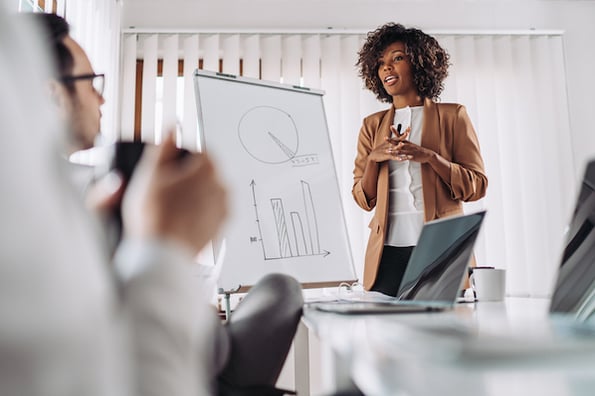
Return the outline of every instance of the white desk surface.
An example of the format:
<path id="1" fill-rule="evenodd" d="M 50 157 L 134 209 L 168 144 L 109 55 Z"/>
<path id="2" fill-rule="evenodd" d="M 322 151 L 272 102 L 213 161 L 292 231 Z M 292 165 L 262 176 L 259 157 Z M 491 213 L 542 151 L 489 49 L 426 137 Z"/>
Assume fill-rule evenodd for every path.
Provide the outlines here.
<path id="1" fill-rule="evenodd" d="M 549 299 L 508 298 L 503 302 L 459 303 L 453 311 L 435 313 L 347 315 L 322 312 L 306 306 L 304 312 L 304 321 L 322 343 L 330 347 L 350 377 L 367 396 L 382 395 L 416 396 L 421 395 L 492 396 L 506 396 L 554 395 L 558 396 L 595 395 L 595 333 L 581 336 L 570 331 L 560 332 L 560 326 L 554 324 L 548 314 Z"/>

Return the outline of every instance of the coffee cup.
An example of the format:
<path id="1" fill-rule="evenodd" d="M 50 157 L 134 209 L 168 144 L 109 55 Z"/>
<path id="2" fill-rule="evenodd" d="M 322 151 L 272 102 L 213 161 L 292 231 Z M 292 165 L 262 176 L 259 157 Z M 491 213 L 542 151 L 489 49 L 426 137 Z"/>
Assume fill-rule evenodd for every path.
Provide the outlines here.
<path id="1" fill-rule="evenodd" d="M 474 267 L 470 279 L 471 285 L 475 291 L 476 295 L 478 301 L 502 301 L 505 295 L 506 271 L 503 269 L 499 269 L 492 267 Z"/>

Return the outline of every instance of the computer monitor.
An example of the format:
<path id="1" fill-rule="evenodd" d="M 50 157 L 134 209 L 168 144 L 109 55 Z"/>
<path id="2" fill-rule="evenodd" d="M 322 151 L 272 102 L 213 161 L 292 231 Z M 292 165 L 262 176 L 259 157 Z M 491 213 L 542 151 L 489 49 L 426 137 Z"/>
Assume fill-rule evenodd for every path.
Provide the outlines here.
<path id="1" fill-rule="evenodd" d="M 565 238 L 565 246 L 558 271 L 556 284 L 550 306 L 550 312 L 554 314 L 562 314 L 574 316 L 578 321 L 588 321 L 595 310 L 595 160 L 591 160 L 587 165 L 580 189 L 575 208 Z"/>

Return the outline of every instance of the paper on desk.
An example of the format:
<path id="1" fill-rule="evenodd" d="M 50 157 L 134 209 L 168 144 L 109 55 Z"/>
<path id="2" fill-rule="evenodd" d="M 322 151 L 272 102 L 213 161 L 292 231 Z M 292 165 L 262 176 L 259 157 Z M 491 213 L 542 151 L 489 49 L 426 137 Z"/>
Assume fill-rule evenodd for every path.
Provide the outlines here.
<path id="1" fill-rule="evenodd" d="M 388 296 L 379 292 L 371 291 L 367 291 L 361 290 L 363 291 L 339 292 L 337 293 L 338 297 L 338 300 L 346 301 L 367 302 L 394 302 L 399 300 L 394 297 Z"/>
<path id="2" fill-rule="evenodd" d="M 393 302 L 398 300 L 393 297 L 385 295 L 379 292 L 360 290 L 353 288 L 347 290 L 340 288 L 326 288 L 324 289 L 316 289 L 304 290 L 304 300 L 306 303 L 325 302 L 351 302 Z"/>

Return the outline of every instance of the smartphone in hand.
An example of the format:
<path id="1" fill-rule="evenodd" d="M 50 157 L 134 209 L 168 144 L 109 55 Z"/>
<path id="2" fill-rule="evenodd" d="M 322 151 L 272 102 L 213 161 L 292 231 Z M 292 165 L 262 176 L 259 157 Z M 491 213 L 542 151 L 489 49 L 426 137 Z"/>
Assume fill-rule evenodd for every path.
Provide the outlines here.
<path id="1" fill-rule="evenodd" d="M 147 144 L 142 142 L 121 141 L 114 143 L 111 160 L 109 166 L 110 171 L 115 170 L 119 172 L 123 180 L 125 189 L 127 184 L 131 179 L 135 169 L 142 155 Z M 122 236 L 123 228 L 123 222 L 120 202 L 113 210 L 112 217 L 114 225 L 114 239 L 118 244 Z M 189 151 L 185 149 L 178 149 L 178 160 L 182 160 L 186 156 L 191 155 Z"/>
<path id="2" fill-rule="evenodd" d="M 110 171 L 114 170 L 118 171 L 122 178 L 125 186 L 129 182 L 133 174 L 137 164 L 141 157 L 146 144 L 142 142 L 127 142 L 122 141 L 114 143 L 111 160 L 109 166 Z M 113 222 L 113 230 L 115 234 L 112 238 L 117 245 L 121 239 L 123 231 L 123 222 L 121 208 L 121 201 L 113 209 L 111 217 Z"/>

